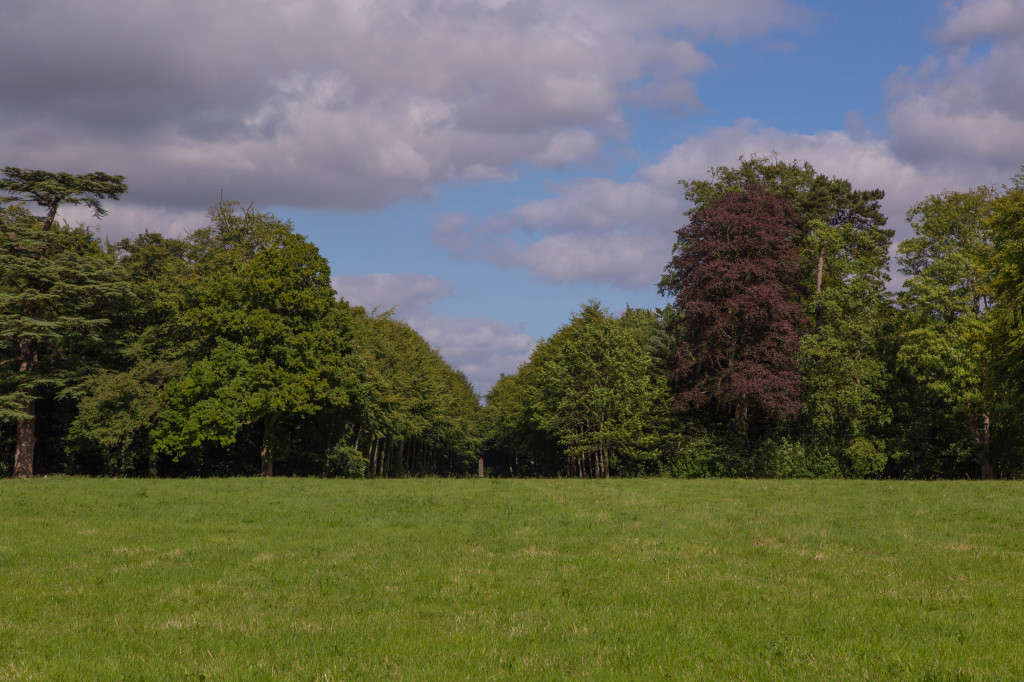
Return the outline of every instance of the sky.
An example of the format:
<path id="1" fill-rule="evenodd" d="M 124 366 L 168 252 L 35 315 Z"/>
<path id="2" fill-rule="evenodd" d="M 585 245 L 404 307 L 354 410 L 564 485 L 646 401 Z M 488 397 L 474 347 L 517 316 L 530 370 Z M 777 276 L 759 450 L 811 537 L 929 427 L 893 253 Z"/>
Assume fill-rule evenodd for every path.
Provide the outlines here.
<path id="1" fill-rule="evenodd" d="M 706 177 L 709 166 L 735 165 L 741 155 L 777 153 L 782 160 L 808 161 L 820 172 L 850 179 L 856 188 L 886 190 L 884 209 L 899 241 L 911 233 L 903 217 L 909 206 L 939 191 L 1010 182 L 1024 158 L 1024 0 L 862 0 L 858 2 L 775 0 L 268 0 L 3 0 L 0 11 L 0 132 L 0 166 L 125 175 L 129 190 L 98 226 L 112 240 L 148 231 L 178 236 L 207 224 L 205 211 L 219 195 L 290 218 L 330 262 L 334 287 L 349 302 L 405 319 L 484 393 L 501 373 L 514 373 L 540 339 L 551 335 L 591 298 L 611 310 L 665 305 L 655 290 L 687 208 L 678 180 Z M 74 223 L 92 217 L 69 210 L 62 217 Z"/>

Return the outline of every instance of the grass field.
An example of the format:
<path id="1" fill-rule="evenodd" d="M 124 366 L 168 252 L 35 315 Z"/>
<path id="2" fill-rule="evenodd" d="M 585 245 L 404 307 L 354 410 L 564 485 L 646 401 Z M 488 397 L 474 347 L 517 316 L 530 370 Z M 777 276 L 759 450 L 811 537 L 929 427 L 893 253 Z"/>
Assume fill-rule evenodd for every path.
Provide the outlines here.
<path id="1" fill-rule="evenodd" d="M 370 481 L 259 479 L 159 481 L 54 478 L 0 482 L 0 679 L 406 679 L 893 679 L 1024 679 L 1024 483 L 668 480 L 410 480 Z"/>

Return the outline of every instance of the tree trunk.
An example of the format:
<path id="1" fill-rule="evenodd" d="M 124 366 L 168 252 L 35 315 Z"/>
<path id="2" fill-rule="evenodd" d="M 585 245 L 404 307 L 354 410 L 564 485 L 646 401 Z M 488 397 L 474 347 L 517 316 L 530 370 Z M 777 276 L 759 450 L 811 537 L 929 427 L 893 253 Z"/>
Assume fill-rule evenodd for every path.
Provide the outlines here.
<path id="1" fill-rule="evenodd" d="M 37 441 L 36 424 L 36 397 L 33 389 L 29 388 L 26 393 L 25 401 L 22 410 L 27 416 L 18 419 L 16 427 L 16 444 L 14 478 L 32 478 L 34 468 L 34 453 Z M 20 360 L 19 373 L 24 375 L 31 372 L 35 367 L 38 358 L 36 339 L 28 337 L 21 337 L 19 341 Z"/>
<path id="2" fill-rule="evenodd" d="M 994 478 L 994 468 L 990 459 L 990 418 L 988 413 L 983 413 L 982 416 L 980 434 L 980 444 L 982 448 L 981 477 L 986 480 Z"/>
<path id="3" fill-rule="evenodd" d="M 36 435 L 35 398 L 30 395 L 26 400 L 23 410 L 28 416 L 17 420 L 17 439 L 13 477 L 26 479 L 33 477 L 34 453 L 37 438 Z"/>
<path id="4" fill-rule="evenodd" d="M 820 248 L 818 254 L 816 288 L 816 294 L 820 294 L 822 289 L 824 261 L 825 257 L 825 252 L 824 248 Z M 815 318 L 815 328 L 820 329 L 822 322 L 822 314 L 820 301 L 816 303 Z"/>
<path id="5" fill-rule="evenodd" d="M 980 420 L 972 417 L 968 423 L 972 442 L 981 450 L 980 474 L 982 479 L 991 479 L 994 475 L 994 468 L 990 459 L 990 419 L 988 413 L 982 413 Z"/>
<path id="6" fill-rule="evenodd" d="M 56 202 L 49 207 L 48 213 L 43 223 L 42 228 L 44 232 L 49 230 L 55 221 L 55 220 L 59 205 Z"/>
<path id="7" fill-rule="evenodd" d="M 261 451 L 261 474 L 265 477 L 272 477 L 273 473 L 273 452 L 272 445 L 274 428 L 280 416 L 279 412 L 264 416 L 264 430 Z"/>

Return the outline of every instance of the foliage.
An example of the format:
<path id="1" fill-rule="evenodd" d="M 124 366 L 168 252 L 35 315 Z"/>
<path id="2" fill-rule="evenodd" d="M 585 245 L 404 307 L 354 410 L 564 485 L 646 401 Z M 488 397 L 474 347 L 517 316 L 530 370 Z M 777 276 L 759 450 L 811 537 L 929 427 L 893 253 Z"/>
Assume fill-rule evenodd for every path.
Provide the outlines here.
<path id="1" fill-rule="evenodd" d="M 991 321 L 987 346 L 998 351 L 991 353 L 990 370 L 995 397 L 1003 406 L 1003 417 L 1018 435 L 1024 425 L 1021 419 L 1024 414 L 1024 168 L 1016 178 L 1014 185 L 992 201 L 988 225 L 996 257 L 993 269 L 992 286 L 994 305 L 990 312 Z"/>
<path id="2" fill-rule="evenodd" d="M 387 315 L 376 317 L 359 313 L 356 320 L 356 351 L 360 357 L 364 374 L 355 398 L 355 428 L 353 444 L 368 456 L 370 474 L 377 476 L 436 473 L 465 474 L 476 464 L 480 443 L 478 431 L 479 400 L 465 375 L 449 366 L 435 349 L 408 325 Z"/>
<path id="3" fill-rule="evenodd" d="M 907 277 L 899 299 L 907 321 L 897 357 L 897 366 L 924 399 L 943 407 L 941 418 L 960 424 L 975 444 L 984 476 L 991 476 L 990 441 L 992 406 L 985 383 L 991 359 L 986 341 L 989 335 L 988 311 L 992 305 L 994 292 L 992 282 L 995 253 L 988 225 L 991 218 L 993 190 L 983 187 L 967 192 L 949 192 L 931 196 L 909 209 L 907 217 L 917 235 L 899 246 L 899 268 Z"/>
<path id="4" fill-rule="evenodd" d="M 328 452 L 324 461 L 324 477 L 365 478 L 368 461 L 359 451 L 352 447 L 339 443 Z"/>
<path id="5" fill-rule="evenodd" d="M 203 254 L 197 265 L 199 276 L 189 294 L 188 306 L 175 322 L 201 340 L 204 352 L 193 361 L 187 373 L 168 387 L 154 433 L 154 451 L 173 456 L 209 441 L 225 447 L 234 444 L 244 425 L 262 424 L 260 456 L 263 475 L 272 475 L 277 422 L 314 414 L 327 405 L 346 405 L 356 378 L 344 359 L 350 344 L 331 319 L 342 314 L 335 303 L 328 265 L 315 247 L 293 231 L 291 225 L 251 209 L 240 211 L 234 203 L 219 203 L 211 211 L 212 227 L 192 237 Z"/>
<path id="6" fill-rule="evenodd" d="M 46 216 L 41 219 L 42 229 L 47 231 L 53 226 L 59 206 L 84 204 L 92 209 L 97 219 L 107 214 L 100 200 L 118 200 L 127 190 L 124 176 L 95 172 L 78 175 L 65 172 L 54 172 L 24 169 L 6 166 L 0 179 L 0 192 L 12 193 L 15 199 L 33 202 L 47 210 Z"/>
<path id="7" fill-rule="evenodd" d="M 891 410 L 887 404 L 885 394 L 890 378 L 884 360 L 881 344 L 890 310 L 890 297 L 873 261 L 859 257 L 868 249 L 862 242 L 870 239 L 864 231 L 853 228 L 850 224 L 833 225 L 815 220 L 808 240 L 823 257 L 823 286 L 808 300 L 807 311 L 816 317 L 816 327 L 802 337 L 797 357 L 804 386 L 804 408 L 813 442 L 820 446 L 844 447 L 868 434 L 878 434 L 891 420 Z"/>
<path id="8" fill-rule="evenodd" d="M 661 287 L 684 316 L 683 342 L 676 351 L 674 377 L 678 384 L 677 405 L 697 409 L 710 407 L 713 413 L 745 426 L 763 415 L 772 418 L 794 417 L 800 409 L 800 379 L 793 359 L 801 331 L 807 326 L 806 317 L 796 298 L 799 288 L 796 249 L 791 240 L 796 217 L 790 203 L 756 184 L 740 191 L 725 193 L 694 213 L 688 225 L 677 231 L 678 238 Z"/>
<path id="9" fill-rule="evenodd" d="M 210 225 L 176 239 L 149 232 L 103 247 L 88 228 L 56 224 L 58 207 L 83 203 L 102 216 L 104 200 L 117 199 L 126 189 L 121 176 L 4 169 L 0 202 L 0 475 L 29 476 L 34 470 L 119 476 L 198 476 L 281 472 L 297 476 L 474 476 L 481 456 L 488 476 L 856 477 L 860 478 L 1015 477 L 1024 472 L 1024 237 L 1024 172 L 1011 187 L 950 191 L 925 198 L 907 213 L 915 234 L 898 248 L 904 288 L 890 293 L 887 259 L 892 237 L 880 209 L 882 190 L 858 190 L 846 179 L 821 175 L 805 162 L 782 163 L 774 154 L 710 169 L 710 178 L 683 181 L 685 197 L 693 204 L 660 287 L 671 300 L 660 310 L 628 308 L 615 318 L 592 300 L 536 347 L 527 362 L 492 385 L 483 409 L 470 381 L 406 322 L 351 307 L 331 289 L 328 263 L 308 240 L 272 214 L 222 201 L 212 207 Z M 22 202 L 41 206 L 47 214 L 35 217 Z"/>
<path id="10" fill-rule="evenodd" d="M 593 300 L 573 316 L 570 324 L 557 331 L 552 341 L 553 353 L 541 368 L 538 383 L 538 423 L 540 428 L 552 435 L 563 449 L 568 460 L 570 476 L 608 477 L 615 469 L 626 470 L 626 463 L 654 457 L 650 450 L 654 435 L 650 431 L 651 414 L 658 396 L 648 374 L 650 359 L 634 335 L 621 322 L 611 317 Z"/>
<path id="11" fill-rule="evenodd" d="M 130 295 L 113 260 L 103 253 L 89 229 L 58 226 L 45 231 L 20 205 L 0 207 L 0 420 L 15 420 L 17 424 L 15 476 L 30 477 L 34 471 L 38 399 L 48 397 L 67 398 L 75 395 L 83 381 L 103 364 L 105 335 L 109 322 L 106 312 Z"/>

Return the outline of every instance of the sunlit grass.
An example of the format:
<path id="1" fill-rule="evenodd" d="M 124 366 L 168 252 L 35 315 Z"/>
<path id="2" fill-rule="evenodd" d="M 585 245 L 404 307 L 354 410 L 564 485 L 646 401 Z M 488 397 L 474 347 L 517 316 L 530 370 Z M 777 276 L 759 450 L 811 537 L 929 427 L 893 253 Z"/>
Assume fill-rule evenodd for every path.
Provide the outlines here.
<path id="1" fill-rule="evenodd" d="M 438 480 L 352 481 L 257 479 L 161 481 L 52 479 L 0 482 L 0 679 L 328 679 L 719 678 L 1024 679 L 1024 483 L 971 482 Z"/>

